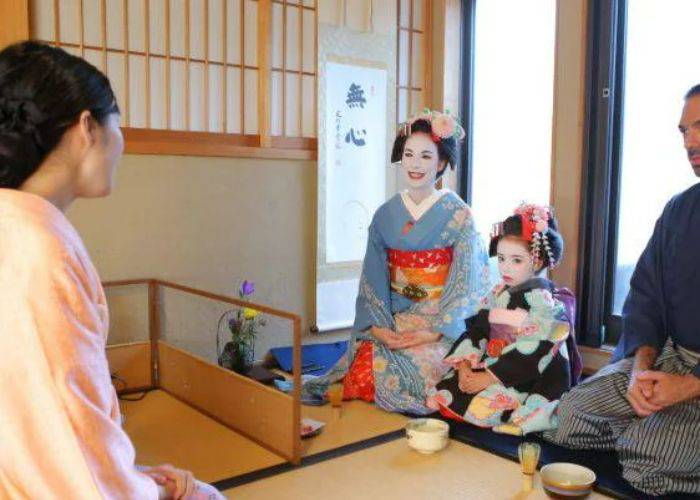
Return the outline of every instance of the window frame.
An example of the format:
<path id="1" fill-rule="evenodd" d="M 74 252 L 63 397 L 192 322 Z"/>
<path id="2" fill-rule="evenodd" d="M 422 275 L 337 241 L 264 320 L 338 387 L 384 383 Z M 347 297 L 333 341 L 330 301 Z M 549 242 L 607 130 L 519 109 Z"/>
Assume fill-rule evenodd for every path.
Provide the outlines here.
<path id="1" fill-rule="evenodd" d="M 622 321 L 620 316 L 613 314 L 614 280 L 617 255 L 617 230 L 619 215 L 621 156 L 625 69 L 626 0 L 589 0 L 586 68 L 584 146 L 582 200 L 579 230 L 579 244 L 580 266 L 578 274 L 579 305 L 577 323 L 581 344 L 597 347 L 607 344 L 616 344 L 621 333 Z"/>
<path id="2" fill-rule="evenodd" d="M 474 63 L 476 0 L 462 0 L 461 5 L 460 58 L 461 63 L 460 72 L 459 116 L 466 135 L 460 146 L 460 151 L 457 168 L 458 176 L 457 188 L 459 196 L 470 206 L 472 202 L 473 138 L 473 114 L 474 104 L 473 100 L 474 92 Z"/>

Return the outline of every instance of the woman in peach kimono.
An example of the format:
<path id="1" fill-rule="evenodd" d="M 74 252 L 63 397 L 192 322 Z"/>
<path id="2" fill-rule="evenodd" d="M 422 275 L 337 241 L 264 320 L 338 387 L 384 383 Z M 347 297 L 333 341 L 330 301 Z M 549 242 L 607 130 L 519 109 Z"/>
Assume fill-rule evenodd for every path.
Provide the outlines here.
<path id="1" fill-rule="evenodd" d="M 92 65 L 55 47 L 25 41 L 0 51 L 0 351 L 4 357 L 0 367 L 0 499 L 155 499 L 159 498 L 222 499 L 216 489 L 195 480 L 191 473 L 170 466 L 136 467 L 133 446 L 122 429 L 118 401 L 111 383 L 105 352 L 108 323 L 107 303 L 98 277 L 81 239 L 63 213 L 77 197 L 104 197 L 111 191 L 113 174 L 123 149 L 118 107 L 108 79 Z"/>

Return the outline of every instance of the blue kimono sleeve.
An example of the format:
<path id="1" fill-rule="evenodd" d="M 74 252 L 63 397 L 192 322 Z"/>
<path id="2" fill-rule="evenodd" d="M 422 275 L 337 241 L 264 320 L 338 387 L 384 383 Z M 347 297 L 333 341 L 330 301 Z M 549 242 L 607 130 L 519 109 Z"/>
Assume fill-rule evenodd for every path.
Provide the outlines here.
<path id="1" fill-rule="evenodd" d="M 464 323 L 465 319 L 475 315 L 481 307 L 480 300 L 488 293 L 490 286 L 488 259 L 483 242 L 475 227 L 474 221 L 470 214 L 456 229 L 457 235 L 453 245 L 453 259 L 447 281 L 440 300 L 440 312 L 437 321 L 433 328 L 447 338 L 453 340 L 458 338 L 464 330 Z"/>
<path id="2" fill-rule="evenodd" d="M 622 314 L 622 334 L 613 356 L 613 361 L 634 355 L 639 347 L 645 345 L 655 347 L 660 353 L 668 337 L 664 324 L 662 281 L 662 274 L 663 216 L 657 221 L 651 238 L 641 256 L 636 266 L 630 282 L 630 290 L 624 304 Z"/>
<path id="3" fill-rule="evenodd" d="M 376 215 L 369 228 L 367 246 L 360 281 L 358 295 L 356 302 L 356 311 L 354 327 L 355 332 L 362 332 L 374 326 L 395 329 L 394 320 L 391 311 L 391 296 L 390 279 L 386 248 L 380 233 L 377 228 Z"/>

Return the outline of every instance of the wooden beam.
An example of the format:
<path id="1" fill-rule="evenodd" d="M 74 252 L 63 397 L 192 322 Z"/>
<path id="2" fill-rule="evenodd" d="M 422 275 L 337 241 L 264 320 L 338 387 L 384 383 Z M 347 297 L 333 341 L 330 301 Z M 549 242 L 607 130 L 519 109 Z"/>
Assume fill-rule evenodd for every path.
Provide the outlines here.
<path id="1" fill-rule="evenodd" d="M 297 316 L 293 320 L 293 389 L 292 396 L 293 400 L 292 413 L 292 429 L 301 429 L 301 371 L 302 367 L 301 346 L 301 318 Z M 301 458 L 301 443 L 300 439 L 294 439 L 293 443 L 292 462 L 299 465 Z"/>
<path id="2" fill-rule="evenodd" d="M 0 0 L 0 12 L 2 12 L 2 16 L 0 16 L 0 49 L 15 42 L 29 39 L 30 35 L 29 8 L 29 0 Z"/>
<path id="3" fill-rule="evenodd" d="M 413 33 L 408 30 L 408 49 L 407 72 L 407 84 L 409 88 L 413 88 Z M 408 118 L 414 114 L 413 105 L 413 91 L 408 91 L 407 114 Z M 409 15 L 409 28 L 413 29 L 414 13 L 414 5 L 412 0 L 411 0 L 408 7 Z"/>
<path id="4" fill-rule="evenodd" d="M 271 72 L 270 68 L 271 52 L 271 23 L 272 19 L 271 0 L 258 0 L 258 27 L 257 38 L 258 60 L 258 130 L 260 138 L 260 145 L 263 149 L 271 147 L 270 121 L 270 80 Z"/>
<path id="5" fill-rule="evenodd" d="M 432 77 L 433 69 L 432 65 L 433 55 L 433 15 L 433 0 L 423 0 L 423 31 L 422 36 L 423 40 L 423 72 L 424 76 L 423 87 L 423 107 L 433 109 L 432 82 Z"/>
<path id="6" fill-rule="evenodd" d="M 245 135 L 204 132 L 196 132 L 169 130 L 161 130 L 130 128 L 123 128 L 122 132 L 125 139 L 125 153 L 132 154 L 181 155 L 190 156 L 262 158 L 276 159 L 315 160 L 317 156 L 316 145 L 318 140 L 311 138 L 269 138 L 269 147 L 262 147 L 260 137 L 256 135 Z"/>
<path id="7" fill-rule="evenodd" d="M 149 335 L 151 350 L 150 355 L 151 377 L 151 384 L 154 388 L 159 386 L 160 373 L 159 364 L 159 354 L 158 343 L 161 337 L 160 318 L 160 312 L 161 306 L 159 285 L 155 281 L 151 281 L 148 285 L 149 289 L 148 301 L 149 319 Z"/>
<path id="8" fill-rule="evenodd" d="M 175 283 L 161 280 L 155 280 L 159 285 L 168 288 L 181 291 L 193 295 L 237 306 L 251 308 L 263 313 L 290 320 L 295 321 L 300 319 L 298 315 L 285 311 L 248 301 L 246 301 L 223 295 L 217 294 Z"/>

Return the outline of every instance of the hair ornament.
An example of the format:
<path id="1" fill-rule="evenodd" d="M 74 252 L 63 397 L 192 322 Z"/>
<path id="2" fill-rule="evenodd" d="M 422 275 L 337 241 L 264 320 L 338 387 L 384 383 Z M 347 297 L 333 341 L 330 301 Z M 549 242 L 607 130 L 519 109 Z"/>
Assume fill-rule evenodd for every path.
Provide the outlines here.
<path id="1" fill-rule="evenodd" d="M 550 268 L 555 267 L 553 255 L 547 233 L 549 226 L 549 221 L 552 217 L 552 207 L 523 203 L 515 210 L 514 214 L 520 217 L 522 225 L 522 238 L 526 241 L 530 243 L 532 255 L 536 261 L 541 261 L 541 247 L 547 254 Z"/>
<path id="2" fill-rule="evenodd" d="M 423 120 L 430 123 L 432 132 L 432 140 L 437 143 L 445 139 L 453 138 L 458 141 L 464 138 L 466 135 L 464 128 L 460 125 L 456 117 L 452 116 L 448 109 L 444 113 L 437 111 L 432 111 L 426 108 L 422 112 L 415 115 L 399 125 L 399 134 L 408 137 L 410 134 L 413 123 L 419 120 Z"/>

